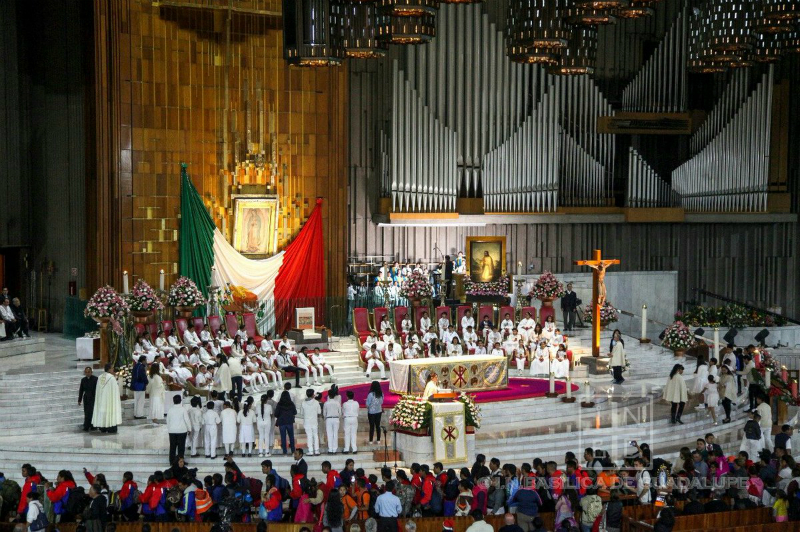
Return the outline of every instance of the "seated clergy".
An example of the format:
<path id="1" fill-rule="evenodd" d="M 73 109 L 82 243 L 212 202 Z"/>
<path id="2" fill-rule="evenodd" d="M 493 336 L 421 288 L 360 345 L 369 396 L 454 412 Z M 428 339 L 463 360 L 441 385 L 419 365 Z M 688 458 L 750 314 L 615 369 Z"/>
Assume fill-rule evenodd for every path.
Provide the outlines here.
<path id="1" fill-rule="evenodd" d="M 10 305 L 10 300 L 6 297 L 3 302 L 0 302 L 0 318 L 5 326 L 6 336 L 4 340 L 12 340 L 18 333 L 21 338 L 22 334 L 20 330 L 20 326 L 16 318 Z"/>

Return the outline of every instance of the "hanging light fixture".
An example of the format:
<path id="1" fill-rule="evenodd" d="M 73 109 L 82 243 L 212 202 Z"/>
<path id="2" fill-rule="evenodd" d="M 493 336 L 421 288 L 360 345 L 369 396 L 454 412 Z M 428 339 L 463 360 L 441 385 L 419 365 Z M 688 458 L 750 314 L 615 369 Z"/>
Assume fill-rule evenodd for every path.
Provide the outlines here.
<path id="1" fill-rule="evenodd" d="M 558 65 L 550 68 L 552 74 L 568 75 L 593 74 L 595 66 L 597 49 L 597 28 L 589 26 L 587 27 L 579 27 L 573 29 L 567 47 L 561 50 L 561 57 Z"/>
<path id="2" fill-rule="evenodd" d="M 346 57 L 355 58 L 379 58 L 385 56 L 389 44 L 377 39 L 377 7 L 370 2 L 349 2 L 343 6 L 342 37 L 342 44 L 345 50 Z"/>
<path id="3" fill-rule="evenodd" d="M 762 0 L 758 5 L 757 16 L 752 27 L 753 31 L 760 34 L 772 34 L 789 32 L 795 29 L 793 25 L 794 21 L 791 17 L 785 16 L 777 16 L 788 12 L 779 8 L 783 5 L 776 0 Z"/>
<path id="4" fill-rule="evenodd" d="M 699 9 L 694 11 L 690 17 L 687 68 L 689 72 L 698 73 L 717 73 L 725 71 L 725 66 L 715 63 L 709 59 L 700 56 L 703 51 L 702 46 L 705 42 L 707 37 L 706 32 L 708 27 L 702 13 Z"/>
<path id="5" fill-rule="evenodd" d="M 762 63 L 768 63 L 777 61 L 780 59 L 781 49 L 781 43 L 778 37 L 774 35 L 762 35 L 760 39 L 757 40 L 754 48 L 751 52 L 749 58 L 754 61 Z"/>
<path id="6" fill-rule="evenodd" d="M 709 14 L 709 34 L 708 47 L 714 51 L 741 52 L 749 50 L 753 47 L 753 39 L 751 33 L 751 27 L 754 16 L 751 3 L 747 0 L 719 0 L 718 2 L 711 4 Z"/>
<path id="7" fill-rule="evenodd" d="M 429 42 L 435 35 L 435 14 L 439 7 L 439 0 L 376 0 L 377 11 L 376 22 L 376 37 L 382 42 L 392 44 L 420 44 Z"/>
<path id="8" fill-rule="evenodd" d="M 620 18 L 632 19 L 652 16 L 655 12 L 651 6 L 654 4 L 654 0 L 631 0 L 628 6 L 622 7 L 616 10 L 616 15 Z"/>
<path id="9" fill-rule="evenodd" d="M 507 56 L 513 61 L 518 63 L 529 64 L 557 65 L 559 61 L 559 56 L 556 48 L 521 47 L 509 46 L 507 49 Z"/>
<path id="10" fill-rule="evenodd" d="M 341 43 L 341 33 L 340 28 L 342 4 L 331 0 L 283 0 L 284 57 L 290 65 L 309 67 L 322 67 L 339 65 L 345 56 Z"/>
<path id="11" fill-rule="evenodd" d="M 800 53 L 800 31 L 795 30 L 795 31 L 783 34 L 780 37 L 780 45 L 781 53 Z"/>
<path id="12" fill-rule="evenodd" d="M 764 11 L 764 16 L 769 19 L 776 20 L 795 20 L 800 19 L 800 3 L 796 0 L 762 0 L 762 3 Z"/>
<path id="13" fill-rule="evenodd" d="M 612 11 L 587 8 L 572 7 L 565 10 L 565 21 L 576 26 L 592 26 L 614 24 L 618 21 Z"/>
<path id="14" fill-rule="evenodd" d="M 618 9 L 626 6 L 629 4 L 629 0 L 575 0 L 575 7 L 586 9 L 601 10 L 607 10 Z"/>
<path id="15" fill-rule="evenodd" d="M 560 49 L 566 47 L 570 34 L 570 29 L 563 19 L 567 4 L 567 0 L 510 0 L 508 8 L 507 25 L 507 31 L 509 47 L 518 50 L 526 48 L 535 48 L 546 50 Z M 512 54 L 509 50 L 509 57 L 514 57 L 520 54 Z M 532 56 L 538 56 L 543 55 L 537 53 Z M 526 60 L 522 62 L 539 62 Z"/>

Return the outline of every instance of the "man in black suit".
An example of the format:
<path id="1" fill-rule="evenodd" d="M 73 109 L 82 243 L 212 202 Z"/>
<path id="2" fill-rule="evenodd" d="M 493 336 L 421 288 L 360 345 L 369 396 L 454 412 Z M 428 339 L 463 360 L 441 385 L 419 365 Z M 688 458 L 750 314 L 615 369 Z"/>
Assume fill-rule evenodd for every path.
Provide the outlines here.
<path id="1" fill-rule="evenodd" d="M 93 430 L 92 421 L 96 389 L 98 378 L 93 375 L 91 367 L 84 368 L 84 377 L 81 381 L 79 391 L 78 405 L 83 405 L 84 413 L 84 419 L 83 430 L 88 431 Z"/>
<path id="2" fill-rule="evenodd" d="M 451 294 L 452 286 L 453 264 L 449 255 L 445 256 L 444 270 L 444 274 L 443 278 L 445 285 L 445 289 L 443 292 L 444 297 L 442 301 L 442 305 L 444 305 L 444 299 L 449 299 Z"/>
<path id="3" fill-rule="evenodd" d="M 561 306 L 564 318 L 565 326 L 565 331 L 573 331 L 574 327 L 576 312 L 578 301 L 576 293 L 574 292 L 572 283 L 568 283 L 566 289 L 566 294 L 561 299 Z"/>
<path id="4" fill-rule="evenodd" d="M 301 448 L 297 448 L 293 454 L 298 473 L 302 474 L 302 475 L 307 478 L 308 466 L 304 458 L 304 450 Z"/>

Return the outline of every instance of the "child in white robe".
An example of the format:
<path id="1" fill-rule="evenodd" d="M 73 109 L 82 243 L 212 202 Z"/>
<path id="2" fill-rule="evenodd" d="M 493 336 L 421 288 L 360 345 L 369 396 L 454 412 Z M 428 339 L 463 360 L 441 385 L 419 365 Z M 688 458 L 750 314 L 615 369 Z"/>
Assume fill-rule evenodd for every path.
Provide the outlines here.
<path id="1" fill-rule="evenodd" d="M 213 339 L 213 337 L 209 327 L 210 326 L 206 324 L 200 334 L 200 340 L 203 341 L 211 342 Z"/>
<path id="2" fill-rule="evenodd" d="M 273 385 L 277 388 L 282 388 L 283 386 L 282 374 L 277 364 L 277 352 L 272 352 L 269 356 L 265 357 L 261 366 L 262 370 L 268 379 L 272 379 Z"/>
<path id="3" fill-rule="evenodd" d="M 450 321 L 448 317 L 446 312 L 441 313 L 441 314 L 437 324 L 438 325 L 438 329 L 440 332 L 444 331 L 448 329 L 450 325 Z"/>
<path id="4" fill-rule="evenodd" d="M 203 389 L 207 389 L 210 387 L 212 380 L 212 374 L 208 371 L 206 366 L 201 364 L 195 377 L 195 384 L 197 388 Z"/>
<path id="5" fill-rule="evenodd" d="M 403 353 L 405 359 L 415 359 L 419 352 L 419 346 L 415 343 L 406 343 Z"/>
<path id="6" fill-rule="evenodd" d="M 313 376 L 315 386 L 320 384 L 318 376 L 318 369 L 312 365 L 306 353 L 305 348 L 302 348 L 297 354 L 297 367 L 305 371 L 306 381 L 306 387 L 311 387 L 311 376 Z"/>
<path id="7" fill-rule="evenodd" d="M 461 328 L 462 332 L 467 330 L 468 327 L 474 328 L 475 324 L 475 320 L 472 316 L 471 311 L 467 310 L 465 314 L 461 320 Z"/>
<path id="8" fill-rule="evenodd" d="M 463 333 L 464 347 L 469 352 L 473 352 L 476 348 L 476 344 L 478 341 L 478 336 L 473 330 L 473 326 L 468 326 Z"/>
<path id="9" fill-rule="evenodd" d="M 436 333 L 431 330 L 428 330 L 423 337 L 422 341 L 428 348 L 428 352 L 430 353 L 431 348 L 431 344 L 438 339 Z"/>
<path id="10" fill-rule="evenodd" d="M 474 355 L 485 355 L 487 352 L 482 340 L 478 340 L 475 348 Z"/>
<path id="11" fill-rule="evenodd" d="M 565 353 L 562 351 L 558 351 L 556 355 L 556 359 L 552 361 L 552 370 L 556 379 L 562 379 L 566 378 L 569 374 L 569 360 L 565 358 Z"/>
<path id="12" fill-rule="evenodd" d="M 509 313 L 506 313 L 500 325 L 500 329 L 501 333 L 506 334 L 510 334 L 514 327 L 514 323 Z"/>
<path id="13" fill-rule="evenodd" d="M 178 350 L 183 346 L 178 339 L 175 330 L 172 330 L 167 338 L 169 346 L 173 348 L 174 349 Z"/>
<path id="14" fill-rule="evenodd" d="M 191 457 L 196 457 L 198 453 L 198 448 L 199 448 L 203 431 L 203 412 L 201 408 L 202 403 L 199 396 L 196 396 L 191 399 L 190 404 L 191 406 L 188 411 L 189 416 L 191 423 L 191 434 L 190 438 L 191 446 Z"/>
<path id="15" fill-rule="evenodd" d="M 491 355 L 494 356 L 501 356 L 505 357 L 505 353 L 501 347 L 501 344 L 498 342 L 496 342 L 492 350 Z"/>
<path id="16" fill-rule="evenodd" d="M 549 315 L 546 320 L 543 327 L 543 333 L 549 338 L 551 338 L 555 332 L 556 326 L 553 315 Z"/>
<path id="17" fill-rule="evenodd" d="M 517 374 L 522 375 L 524 369 L 527 361 L 527 352 L 524 346 L 520 343 L 517 347 L 512 350 L 512 355 L 516 362 Z"/>
<path id="18" fill-rule="evenodd" d="M 168 354 L 177 355 L 178 350 L 170 345 L 163 331 L 160 331 L 155 341 L 156 349 L 161 352 Z"/>
<path id="19" fill-rule="evenodd" d="M 205 457 L 215 459 L 218 438 L 219 426 L 221 422 L 220 418 L 214 408 L 214 401 L 209 401 L 203 414 L 204 447 Z"/>
<path id="20" fill-rule="evenodd" d="M 395 337 L 390 328 L 385 328 L 387 329 L 383 329 L 384 333 L 381 339 L 385 344 L 391 343 L 395 343 L 396 341 Z"/>
<path id="21" fill-rule="evenodd" d="M 510 353 L 518 347 L 520 343 L 521 337 L 515 327 L 511 333 L 507 335 L 504 341 L 503 346 L 506 352 Z"/>
<path id="22" fill-rule="evenodd" d="M 374 346 L 375 346 L 378 340 L 376 333 L 372 330 L 367 336 L 362 343 L 363 348 L 368 351 Z"/>
<path id="23" fill-rule="evenodd" d="M 420 332 L 425 333 L 430 331 L 432 324 L 427 312 L 423 312 L 423 314 L 420 320 Z"/>
<path id="24" fill-rule="evenodd" d="M 326 361 L 324 354 L 320 352 L 319 348 L 315 348 L 311 356 L 311 362 L 313 366 L 317 369 L 320 382 L 324 377 L 325 370 L 330 376 L 332 382 L 334 379 L 334 367 Z"/>
<path id="25" fill-rule="evenodd" d="M 518 325 L 518 329 L 520 334 L 527 343 L 528 343 L 530 335 L 533 331 L 536 325 L 531 313 L 526 311 L 525 317 L 520 321 Z"/>
<path id="26" fill-rule="evenodd" d="M 251 457 L 255 439 L 254 434 L 254 426 L 256 415 L 252 407 L 252 398 L 248 398 L 249 401 L 245 402 L 241 410 L 236 417 L 239 424 L 239 440 L 242 456 Z"/>
<path id="27" fill-rule="evenodd" d="M 462 347 L 459 341 L 457 335 L 448 347 L 447 350 L 447 355 L 450 357 L 454 357 L 463 355 Z"/>
<path id="28" fill-rule="evenodd" d="M 387 364 L 393 361 L 402 359 L 402 351 L 399 345 L 394 343 L 388 343 L 386 349 L 383 354 L 383 359 Z"/>
<path id="29" fill-rule="evenodd" d="M 255 339 L 252 338 L 248 340 L 245 348 L 245 352 L 248 354 L 254 354 L 258 353 L 258 348 L 256 344 L 255 343 Z"/>
<path id="30" fill-rule="evenodd" d="M 269 395 L 262 395 L 260 403 L 256 405 L 255 409 L 256 417 L 256 425 L 258 432 L 257 448 L 258 448 L 259 457 L 267 457 L 271 456 L 271 451 L 273 446 L 274 428 L 274 418 L 273 407 L 269 400 Z"/>
<path id="31" fill-rule="evenodd" d="M 387 333 L 387 329 L 389 334 L 391 334 L 392 329 L 391 324 L 387 316 L 385 315 L 381 317 L 380 326 L 380 330 L 386 333 Z"/>
<path id="32" fill-rule="evenodd" d="M 412 329 L 413 325 L 411 320 L 407 315 L 401 322 L 401 331 L 407 335 Z"/>
<path id="33" fill-rule="evenodd" d="M 533 356 L 530 367 L 529 374 L 531 376 L 536 376 L 549 375 L 549 356 L 546 356 L 544 352 L 537 349 Z"/>
<path id="34" fill-rule="evenodd" d="M 223 409 L 220 415 L 222 430 L 222 442 L 224 446 L 226 455 L 231 454 L 235 446 L 237 438 L 237 414 L 230 402 L 226 401 L 223 405 Z"/>
<path id="35" fill-rule="evenodd" d="M 494 328 L 487 334 L 487 341 L 486 345 L 488 350 L 488 347 L 494 347 L 498 343 L 502 343 L 503 339 L 503 335 L 496 329 L 498 328 Z"/>
<path id="36" fill-rule="evenodd" d="M 366 377 L 370 379 L 372 368 L 377 366 L 381 373 L 381 379 L 385 379 L 385 366 L 380 354 L 377 349 L 378 348 L 374 346 L 369 350 L 365 353 L 366 366 Z"/>

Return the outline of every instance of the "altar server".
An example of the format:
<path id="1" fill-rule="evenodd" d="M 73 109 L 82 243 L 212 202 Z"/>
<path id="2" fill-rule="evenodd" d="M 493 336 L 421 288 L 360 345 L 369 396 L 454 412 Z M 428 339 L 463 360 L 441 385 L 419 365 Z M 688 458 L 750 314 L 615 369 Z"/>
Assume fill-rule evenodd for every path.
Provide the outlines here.
<path id="1" fill-rule="evenodd" d="M 237 414 L 230 402 L 225 401 L 223 405 L 223 409 L 220 415 L 222 430 L 222 440 L 225 450 L 226 455 L 232 454 L 237 438 Z"/>
<path id="2" fill-rule="evenodd" d="M 203 433 L 203 427 L 204 423 L 203 418 L 202 403 L 199 396 L 193 396 L 190 402 L 191 406 L 188 411 L 189 417 L 191 424 L 191 433 L 190 437 L 191 441 L 191 457 L 196 457 L 197 455 Z"/>
<path id="3" fill-rule="evenodd" d="M 347 401 L 342 405 L 342 409 L 344 424 L 344 442 L 343 447 L 344 453 L 357 453 L 357 436 L 358 422 L 359 404 L 354 399 L 354 393 L 350 389 L 347 393 Z"/>
<path id="4" fill-rule="evenodd" d="M 500 327 L 500 332 L 503 334 L 510 334 L 514 327 L 514 323 L 509 313 L 505 313 L 504 318 L 501 322 Z"/>
<path id="5" fill-rule="evenodd" d="M 450 325 L 450 321 L 446 312 L 442 312 L 439 319 L 437 323 L 438 329 L 440 333 L 447 330 Z"/>
<path id="6" fill-rule="evenodd" d="M 215 410 L 213 401 L 209 401 L 206 406 L 206 410 L 203 414 L 203 426 L 204 436 L 203 434 L 205 458 L 216 459 L 216 452 L 218 436 L 218 427 L 221 421 L 219 416 Z"/>
<path id="7" fill-rule="evenodd" d="M 461 320 L 461 328 L 462 332 L 467 330 L 468 326 L 474 328 L 475 324 L 475 321 L 470 310 L 467 310 Z"/>
<path id="8" fill-rule="evenodd" d="M 319 446 L 319 417 L 322 412 L 319 402 L 314 396 L 314 390 L 308 389 L 306 392 L 306 397 L 302 405 L 302 411 L 304 427 L 307 438 L 308 455 L 312 456 L 316 455 L 320 455 Z"/>
<path id="9" fill-rule="evenodd" d="M 306 387 L 311 387 L 311 376 L 313 376 L 315 386 L 320 384 L 318 376 L 318 369 L 312 365 L 306 353 L 306 349 L 304 346 L 297 354 L 297 367 L 304 371 L 305 371 L 306 381 Z"/>
<path id="10" fill-rule="evenodd" d="M 380 330 L 384 332 L 388 331 L 389 329 L 389 333 L 391 333 L 392 327 L 388 317 L 384 314 L 381 318 L 380 325 Z"/>
<path id="11" fill-rule="evenodd" d="M 381 374 L 381 379 L 385 379 L 385 366 L 380 354 L 375 346 L 374 346 L 365 353 L 365 361 L 367 365 L 366 370 L 366 377 L 369 378 L 373 367 L 377 366 Z"/>
<path id="12" fill-rule="evenodd" d="M 520 321 L 518 325 L 518 329 L 520 334 L 527 343 L 530 335 L 533 331 L 536 325 L 531 312 L 526 312 L 524 318 Z"/>
<path id="13" fill-rule="evenodd" d="M 335 454 L 338 448 L 338 436 L 340 421 L 342 414 L 342 406 L 338 392 L 338 389 L 333 386 L 330 391 L 323 407 L 323 416 L 326 426 L 326 436 L 328 453 Z"/>
<path id="14" fill-rule="evenodd" d="M 477 334 L 474 331 L 472 326 L 468 326 L 464 332 L 462 333 L 464 342 L 464 348 L 469 352 L 474 352 L 477 346 L 478 338 Z"/>
<path id="15" fill-rule="evenodd" d="M 407 334 L 412 330 L 413 324 L 411 320 L 408 315 L 406 315 L 401 322 L 401 331 L 406 334 Z"/>
<path id="16" fill-rule="evenodd" d="M 422 316 L 420 319 L 420 332 L 424 333 L 428 332 L 431 328 L 432 324 L 427 312 L 423 312 Z"/>
<path id="17" fill-rule="evenodd" d="M 104 366 L 104 372 L 98 377 L 95 392 L 94 403 L 92 417 L 92 426 L 99 428 L 101 432 L 116 433 L 118 427 L 122 422 L 122 412 L 119 388 L 116 376 L 113 372 L 112 365 L 109 363 Z"/>
<path id="18" fill-rule="evenodd" d="M 454 340 L 448 346 L 447 351 L 447 355 L 451 357 L 461 356 L 463 353 L 462 347 L 457 336 L 452 339 Z"/>
<path id="19" fill-rule="evenodd" d="M 326 361 L 325 355 L 317 348 L 315 348 L 311 356 L 311 362 L 313 366 L 317 369 L 320 381 L 323 379 L 325 370 L 330 376 L 332 382 L 334 379 L 334 367 Z"/>
<path id="20" fill-rule="evenodd" d="M 383 358 L 385 363 L 389 364 L 393 361 L 402 359 L 402 351 L 399 345 L 391 342 L 387 344 L 386 349 L 383 354 Z"/>

